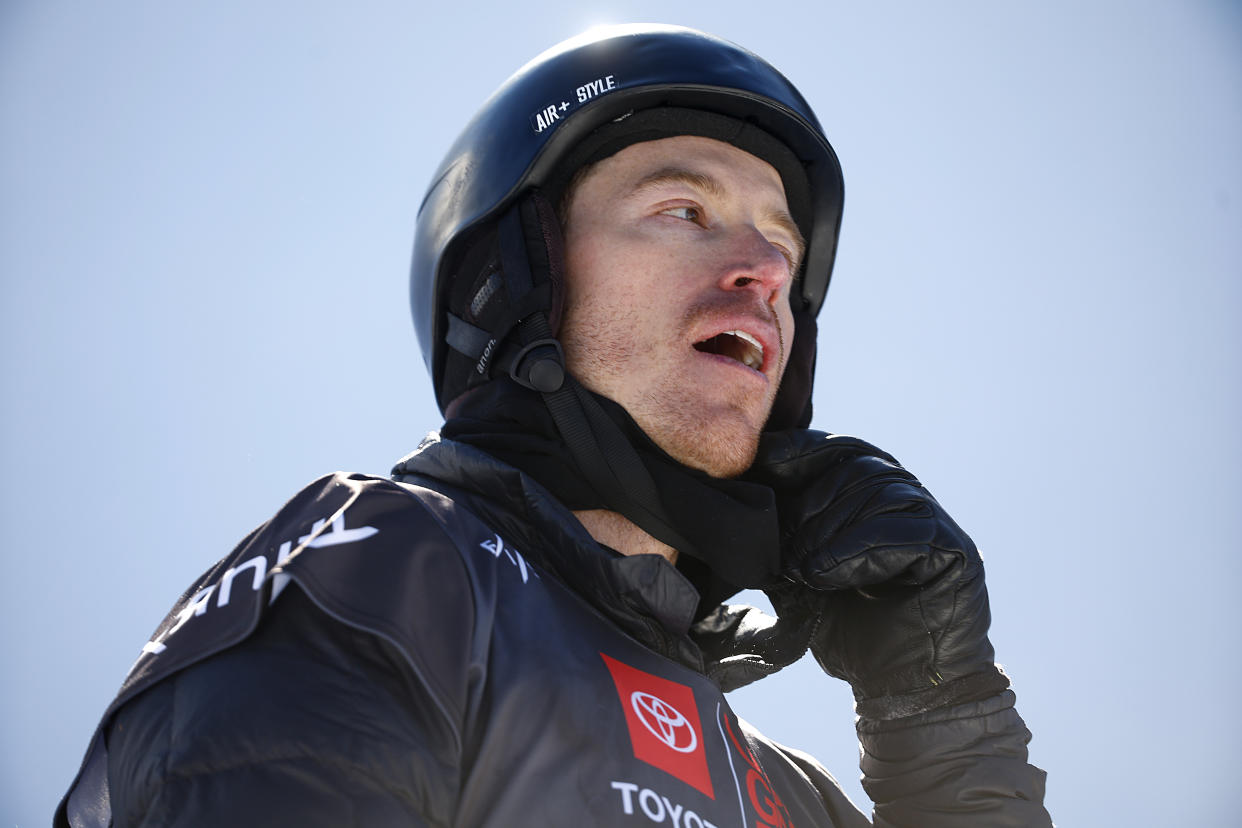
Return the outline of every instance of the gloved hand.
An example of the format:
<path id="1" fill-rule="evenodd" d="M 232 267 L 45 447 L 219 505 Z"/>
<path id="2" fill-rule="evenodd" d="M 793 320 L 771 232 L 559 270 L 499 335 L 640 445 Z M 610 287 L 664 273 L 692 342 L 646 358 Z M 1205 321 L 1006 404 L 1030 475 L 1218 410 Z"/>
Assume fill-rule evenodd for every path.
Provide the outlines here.
<path id="1" fill-rule="evenodd" d="M 781 619 L 819 615 L 810 648 L 824 671 L 850 682 L 860 717 L 891 720 L 994 695 L 1008 686 L 1008 680 L 994 663 L 994 650 L 987 637 L 990 618 L 982 561 L 975 546 L 917 479 L 885 452 L 856 438 L 801 429 L 765 434 L 748 478 L 775 489 L 782 532 L 782 562 L 787 579 L 802 586 L 768 591 Z"/>

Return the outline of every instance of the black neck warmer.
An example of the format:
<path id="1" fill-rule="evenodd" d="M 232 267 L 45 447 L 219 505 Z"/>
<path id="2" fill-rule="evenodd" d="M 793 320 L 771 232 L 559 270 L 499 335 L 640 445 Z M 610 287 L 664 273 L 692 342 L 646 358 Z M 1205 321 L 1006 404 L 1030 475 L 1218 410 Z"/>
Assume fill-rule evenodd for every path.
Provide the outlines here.
<path id="1" fill-rule="evenodd" d="M 707 612 L 741 588 L 761 588 L 779 581 L 779 531 L 773 491 L 768 487 L 739 480 L 715 478 L 680 464 L 653 443 L 619 404 L 598 395 L 592 395 L 633 446 L 656 486 L 658 495 L 688 548 L 679 548 L 678 566 L 701 592 L 700 614 Z M 629 516 L 625 504 L 609 503 L 595 491 L 575 462 L 540 395 L 502 377 L 472 390 L 454 403 L 453 414 L 441 430 L 442 437 L 474 446 L 531 476 L 572 510 L 607 509 Z"/>

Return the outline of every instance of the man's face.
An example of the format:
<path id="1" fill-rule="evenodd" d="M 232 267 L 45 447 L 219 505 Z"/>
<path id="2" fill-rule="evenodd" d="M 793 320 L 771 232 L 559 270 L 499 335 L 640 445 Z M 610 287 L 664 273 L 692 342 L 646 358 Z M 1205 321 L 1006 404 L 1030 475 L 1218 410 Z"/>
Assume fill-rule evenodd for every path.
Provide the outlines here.
<path id="1" fill-rule="evenodd" d="M 784 371 L 794 328 L 789 302 L 790 283 L 804 245 L 789 214 L 781 178 L 771 165 L 726 143 L 701 137 L 681 136 L 633 145 L 591 167 L 574 190 L 566 212 L 567 304 L 560 336 L 570 371 L 588 388 L 619 403 L 661 448 L 683 463 L 719 477 L 738 475 L 750 465 Z"/>

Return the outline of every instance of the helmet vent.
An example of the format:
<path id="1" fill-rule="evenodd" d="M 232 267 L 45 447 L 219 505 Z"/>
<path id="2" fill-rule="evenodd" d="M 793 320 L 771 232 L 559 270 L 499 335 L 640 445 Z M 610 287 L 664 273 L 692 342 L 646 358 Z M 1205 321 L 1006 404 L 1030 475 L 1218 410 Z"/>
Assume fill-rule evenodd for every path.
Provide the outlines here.
<path id="1" fill-rule="evenodd" d="M 475 319 L 480 318 L 488 303 L 500 288 L 501 280 L 499 272 L 493 270 L 475 294 L 470 304 L 470 314 Z"/>

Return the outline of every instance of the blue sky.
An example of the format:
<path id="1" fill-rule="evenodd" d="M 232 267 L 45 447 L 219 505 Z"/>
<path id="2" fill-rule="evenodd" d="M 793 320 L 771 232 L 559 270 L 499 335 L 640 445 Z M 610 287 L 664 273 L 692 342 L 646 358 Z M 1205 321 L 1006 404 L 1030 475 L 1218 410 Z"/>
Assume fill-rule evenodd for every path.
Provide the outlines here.
<path id="1" fill-rule="evenodd" d="M 994 618 L 993 638 L 1032 731 L 1031 759 L 1049 771 L 1049 806 L 1060 825 L 1228 825 L 1242 717 L 1228 700 L 1242 679 L 1238 599 L 1242 438 L 1242 8 L 1228 2 L 716 3 L 702 10 L 652 3 L 505 4 L 150 2 L 115 4 L 11 0 L 0 9 L 0 265 L 3 281 L 3 528 L 0 635 L 6 679 L 0 687 L 0 824 L 46 824 L 122 674 L 181 589 L 310 479 L 335 468 L 382 473 L 439 422 L 408 317 L 406 278 L 415 212 L 432 170 L 465 120 L 499 82 L 538 51 L 597 22 L 660 21 L 695 26 L 741 43 L 778 65 L 810 99 L 842 160 L 847 188 L 840 254 L 821 325 L 815 426 L 859 435 L 893 452 L 923 479 L 985 551 Z M 775 738 L 813 752 L 861 802 L 849 690 L 807 662 L 733 696 L 734 708 Z"/>

